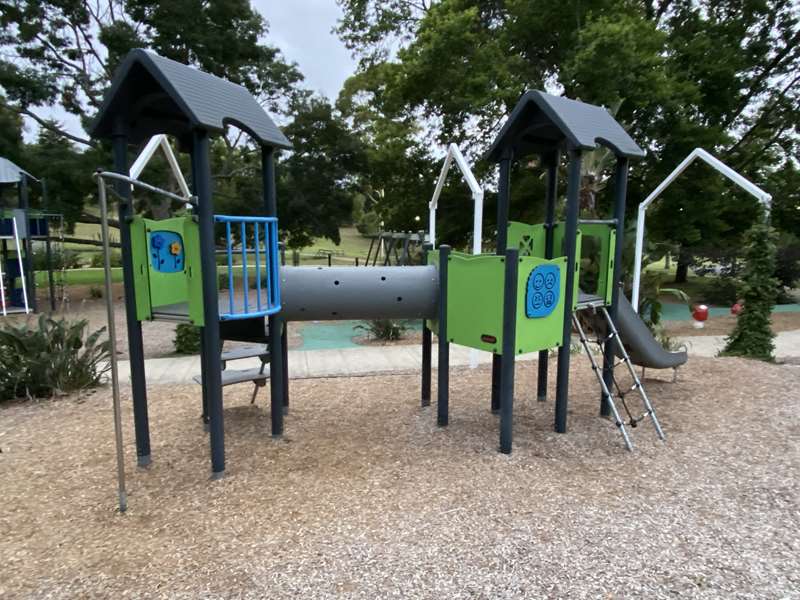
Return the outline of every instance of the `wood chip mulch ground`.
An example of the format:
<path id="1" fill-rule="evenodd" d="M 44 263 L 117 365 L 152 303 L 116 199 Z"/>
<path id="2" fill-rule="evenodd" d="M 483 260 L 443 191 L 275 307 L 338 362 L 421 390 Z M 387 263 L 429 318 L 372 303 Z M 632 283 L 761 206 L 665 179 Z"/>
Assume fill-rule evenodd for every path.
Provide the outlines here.
<path id="1" fill-rule="evenodd" d="M 0 410 L 0 598 L 95 598 L 116 597 L 157 598 L 800 598 L 800 367 L 731 359 L 692 359 L 675 385 L 664 372 L 646 381 L 669 439 L 662 445 L 648 424 L 632 430 L 637 450 L 627 454 L 613 425 L 597 416 L 598 392 L 590 369 L 576 357 L 573 363 L 569 434 L 552 433 L 553 405 L 534 401 L 535 364 L 519 364 L 514 453 L 510 457 L 496 452 L 498 421 L 488 410 L 489 370 L 452 370 L 451 425 L 444 430 L 435 426 L 435 407 L 420 409 L 418 374 L 294 381 L 285 438 L 271 440 L 265 392 L 251 407 L 249 386 L 226 388 L 227 475 L 221 481 L 208 481 L 208 444 L 199 420 L 200 398 L 198 387 L 151 386 L 150 407 L 154 464 L 147 470 L 136 470 L 128 394 L 124 396 L 130 510 L 124 516 L 116 513 L 112 417 L 108 389 L 81 399 L 7 405 Z"/>

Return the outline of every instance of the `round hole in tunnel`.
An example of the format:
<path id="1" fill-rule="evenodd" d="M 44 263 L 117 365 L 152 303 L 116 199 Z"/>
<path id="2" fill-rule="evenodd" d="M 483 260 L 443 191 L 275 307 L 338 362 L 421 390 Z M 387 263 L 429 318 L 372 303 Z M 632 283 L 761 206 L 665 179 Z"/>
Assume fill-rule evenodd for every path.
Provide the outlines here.
<path id="1" fill-rule="evenodd" d="M 398 302 L 402 301 L 402 297 L 398 296 L 397 299 Z"/>
<path id="2" fill-rule="evenodd" d="M 385 281 L 386 279 L 386 277 L 385 276 L 381 276 L 381 281 Z"/>
<path id="3" fill-rule="evenodd" d="M 338 286 L 340 284 L 339 280 L 335 280 L 334 283 L 334 285 Z"/>
<path id="4" fill-rule="evenodd" d="M 337 316 L 338 313 L 335 311 L 334 311 L 330 314 L 333 316 Z"/>

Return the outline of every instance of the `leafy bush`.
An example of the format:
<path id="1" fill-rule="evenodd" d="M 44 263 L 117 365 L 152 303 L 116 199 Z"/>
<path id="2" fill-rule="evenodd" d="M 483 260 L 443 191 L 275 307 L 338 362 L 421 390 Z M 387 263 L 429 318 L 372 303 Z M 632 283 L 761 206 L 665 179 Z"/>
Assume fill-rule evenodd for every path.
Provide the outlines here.
<path id="1" fill-rule="evenodd" d="M 703 292 L 703 298 L 698 299 L 710 304 L 728 306 L 734 304 L 738 298 L 738 294 L 739 280 L 733 277 L 724 275 L 713 279 L 711 285 L 707 286 Z"/>
<path id="2" fill-rule="evenodd" d="M 352 328 L 355 330 L 362 330 L 367 332 L 368 337 L 385 341 L 394 341 L 402 339 L 404 334 L 407 330 L 407 326 L 401 321 L 390 319 L 372 319 L 356 325 Z"/>
<path id="3" fill-rule="evenodd" d="M 380 226 L 380 217 L 374 212 L 370 211 L 363 214 L 356 224 L 357 231 L 363 235 L 367 236 L 376 234 L 379 230 Z"/>
<path id="4" fill-rule="evenodd" d="M 0 330 L 0 363 L 3 367 L 0 371 L 0 401 L 21 397 L 50 397 L 57 394 L 79 391 L 98 385 L 102 377 L 110 368 L 110 358 L 109 341 L 99 341 L 105 331 L 104 327 L 87 335 L 88 321 L 84 320 L 70 322 L 64 319 L 55 320 L 42 314 L 33 328 L 27 323 L 19 325 L 7 324 Z"/>
<path id="5" fill-rule="evenodd" d="M 200 352 L 201 339 L 200 328 L 188 323 L 179 323 L 176 328 L 176 336 L 173 341 L 176 352 L 180 354 L 196 354 Z"/>
<path id="6" fill-rule="evenodd" d="M 745 264 L 739 296 L 744 299 L 744 307 L 737 320 L 734 330 L 726 340 L 726 346 L 721 354 L 725 355 L 744 356 L 769 361 L 773 360 L 774 336 L 770 326 L 771 311 L 777 292 L 778 280 L 771 275 L 775 272 L 776 261 L 775 230 L 764 224 L 756 224 L 747 232 L 745 240 L 746 244 Z"/>
<path id="7" fill-rule="evenodd" d="M 690 300 L 687 294 L 681 290 L 674 288 L 666 288 L 662 287 L 662 278 L 660 274 L 655 272 L 645 272 L 643 277 L 641 293 L 639 303 L 639 313 L 647 326 L 655 334 L 657 333 L 656 329 L 660 325 L 663 306 L 660 298 L 664 294 L 670 294 L 682 302 L 689 305 Z"/>
<path id="8" fill-rule="evenodd" d="M 104 258 L 102 252 L 97 252 L 92 254 L 90 261 L 90 266 L 96 268 L 102 268 L 104 265 Z M 120 252 L 111 252 L 110 257 L 110 267 L 122 267 L 122 258 Z"/>
<path id="9" fill-rule="evenodd" d="M 89 289 L 89 297 L 93 299 L 99 299 L 103 298 L 103 290 L 101 287 L 92 285 Z"/>
<path id="10" fill-rule="evenodd" d="M 70 269 L 79 268 L 79 256 L 77 252 L 67 249 L 63 249 L 57 246 L 51 246 L 51 257 L 53 270 Z M 41 244 L 36 244 L 32 256 L 32 266 L 35 271 L 47 271 L 47 257 L 45 247 Z"/>

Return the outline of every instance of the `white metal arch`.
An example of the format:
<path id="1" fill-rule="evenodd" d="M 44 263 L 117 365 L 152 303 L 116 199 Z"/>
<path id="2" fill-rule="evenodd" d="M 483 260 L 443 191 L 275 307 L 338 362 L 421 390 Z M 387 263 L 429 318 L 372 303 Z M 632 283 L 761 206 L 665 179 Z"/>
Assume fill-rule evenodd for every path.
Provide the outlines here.
<path id="1" fill-rule="evenodd" d="M 452 162 L 456 163 L 471 191 L 474 203 L 473 228 L 473 254 L 480 254 L 482 247 L 482 232 L 483 202 L 484 194 L 483 190 L 474 176 L 466 160 L 456 144 L 450 143 L 432 198 L 429 204 L 429 240 L 432 245 L 436 245 L 435 237 L 436 231 L 436 214 L 439 198 Z"/>
<path id="2" fill-rule="evenodd" d="M 772 196 L 729 167 L 702 148 L 696 148 L 673 170 L 639 206 L 637 220 L 635 259 L 633 280 L 632 303 L 634 310 L 638 312 L 641 278 L 642 259 L 645 227 L 645 218 L 647 209 L 652 203 L 695 159 L 699 158 L 726 177 L 754 196 L 766 207 L 767 213 L 771 210 L 771 204 Z"/>

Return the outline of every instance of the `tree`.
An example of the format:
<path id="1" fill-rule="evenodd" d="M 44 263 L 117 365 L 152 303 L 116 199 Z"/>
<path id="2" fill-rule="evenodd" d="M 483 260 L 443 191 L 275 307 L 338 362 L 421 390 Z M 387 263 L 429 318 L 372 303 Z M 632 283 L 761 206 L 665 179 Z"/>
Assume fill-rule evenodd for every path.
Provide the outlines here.
<path id="1" fill-rule="evenodd" d="M 414 118 L 427 126 L 426 143 L 466 142 L 473 158 L 485 148 L 524 89 L 545 89 L 606 106 L 621 103 L 617 117 L 649 155 L 646 161 L 633 165 L 629 185 L 630 211 L 695 147 L 705 147 L 755 182 L 766 183 L 787 157 L 797 155 L 800 87 L 800 10 L 791 0 L 765 0 L 757 2 L 696 0 L 648 1 L 593 0 L 569 5 L 541 0 L 443 0 L 433 3 L 410 0 L 340 0 L 345 15 L 338 26 L 339 35 L 360 58 L 357 80 L 367 102 L 384 117 Z M 651 236 L 680 244 L 684 272 L 693 254 L 710 245 L 736 247 L 756 214 L 755 202 L 724 186 L 715 174 L 694 170 L 694 177 L 685 177 L 670 188 L 649 221 Z M 608 205 L 608 189 L 595 198 L 600 206 Z M 489 170 L 478 164 L 479 173 Z"/>
<path id="2" fill-rule="evenodd" d="M 775 271 L 775 231 L 763 223 L 758 223 L 749 230 L 746 237 L 746 263 L 739 294 L 744 301 L 744 309 L 738 317 L 734 330 L 726 340 L 726 345 L 722 354 L 732 356 L 741 356 L 770 361 L 773 360 L 774 344 L 774 335 L 770 326 L 770 314 L 775 300 L 778 282 L 772 275 Z"/>
<path id="3" fill-rule="evenodd" d="M 63 1 L 15 0 L 0 2 L 0 43 L 4 57 L 0 64 L 0 84 L 7 92 L 7 107 L 78 143 L 92 145 L 92 141 L 45 120 L 37 108 L 56 104 L 88 124 L 99 107 L 116 65 L 129 50 L 139 47 L 152 49 L 164 56 L 193 65 L 245 86 L 273 111 L 282 108 L 285 99 L 303 92 L 295 87 L 303 78 L 294 64 L 286 63 L 276 48 L 262 42 L 268 31 L 265 21 L 250 5 L 248 0 L 177 0 L 162 2 L 154 0 Z"/>

